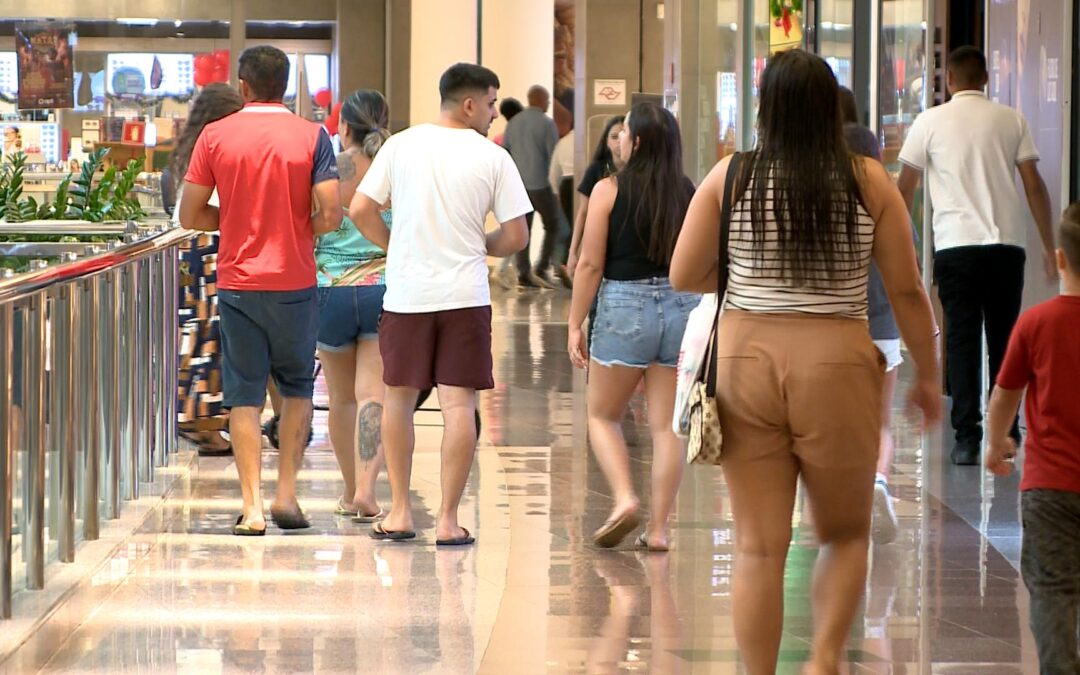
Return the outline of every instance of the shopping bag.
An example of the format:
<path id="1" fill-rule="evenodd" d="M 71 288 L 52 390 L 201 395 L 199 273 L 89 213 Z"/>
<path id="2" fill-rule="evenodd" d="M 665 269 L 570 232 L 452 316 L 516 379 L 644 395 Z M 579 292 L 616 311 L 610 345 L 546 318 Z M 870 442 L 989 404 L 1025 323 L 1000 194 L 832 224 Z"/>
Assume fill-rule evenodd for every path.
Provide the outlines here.
<path id="1" fill-rule="evenodd" d="M 689 314 L 685 331 L 682 341 L 676 369 L 677 383 L 675 405 L 672 423 L 673 431 L 679 436 L 684 438 L 689 435 L 690 427 L 691 394 L 698 377 L 709 346 L 717 315 L 717 294 L 711 293 L 703 295 L 699 305 Z"/>

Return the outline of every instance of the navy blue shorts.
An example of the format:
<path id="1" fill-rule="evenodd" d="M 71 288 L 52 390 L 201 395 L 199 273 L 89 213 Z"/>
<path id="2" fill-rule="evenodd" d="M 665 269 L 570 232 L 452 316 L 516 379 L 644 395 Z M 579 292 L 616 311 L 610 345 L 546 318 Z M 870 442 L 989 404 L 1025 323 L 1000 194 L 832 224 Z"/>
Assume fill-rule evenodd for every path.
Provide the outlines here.
<path id="1" fill-rule="evenodd" d="M 320 314 L 317 344 L 319 349 L 331 352 L 337 352 L 352 348 L 358 340 L 373 340 L 378 338 L 378 327 L 386 285 L 374 285 L 372 286 L 349 286 L 323 287 L 318 289 Z"/>
<path id="2" fill-rule="evenodd" d="M 265 401 L 268 377 L 272 375 L 282 396 L 289 398 L 312 399 L 314 379 L 314 361 L 318 320 L 317 288 L 312 288 L 295 291 L 240 291 L 219 289 L 218 296 L 222 353 L 223 407 L 228 408 L 250 406 L 261 407 Z"/>

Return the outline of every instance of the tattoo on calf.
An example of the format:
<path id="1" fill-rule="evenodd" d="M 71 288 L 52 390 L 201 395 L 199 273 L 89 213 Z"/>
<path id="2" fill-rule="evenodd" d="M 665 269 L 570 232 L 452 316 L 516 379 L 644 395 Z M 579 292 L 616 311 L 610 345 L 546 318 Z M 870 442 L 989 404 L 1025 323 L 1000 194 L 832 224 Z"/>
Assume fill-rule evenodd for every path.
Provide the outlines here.
<path id="1" fill-rule="evenodd" d="M 376 456 L 378 448 L 381 442 L 381 418 L 384 407 L 378 403 L 372 402 L 367 404 L 360 410 L 359 417 L 358 442 L 360 458 L 365 462 L 371 461 Z"/>

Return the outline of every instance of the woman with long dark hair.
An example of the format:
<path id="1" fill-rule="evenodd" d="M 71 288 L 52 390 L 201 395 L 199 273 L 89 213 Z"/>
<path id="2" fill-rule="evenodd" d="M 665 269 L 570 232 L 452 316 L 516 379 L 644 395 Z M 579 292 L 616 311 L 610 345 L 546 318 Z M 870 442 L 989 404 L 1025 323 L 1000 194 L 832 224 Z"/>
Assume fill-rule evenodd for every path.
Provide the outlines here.
<path id="1" fill-rule="evenodd" d="M 231 445 L 221 434 L 228 424 L 228 415 L 221 405 L 221 358 L 219 343 L 216 285 L 216 259 L 218 247 L 218 233 L 202 233 L 181 249 L 181 272 L 180 325 L 181 329 L 180 362 L 179 428 L 182 435 L 197 444 L 200 455 L 210 456 L 231 454 Z M 205 126 L 240 110 L 244 104 L 239 92 L 224 84 L 216 83 L 204 88 L 192 105 L 187 122 L 179 137 L 171 160 L 170 173 L 181 184 L 197 139 Z"/>
<path id="2" fill-rule="evenodd" d="M 865 582 L 876 462 L 878 453 L 884 363 L 867 330 L 867 287 L 871 258 L 877 263 L 917 371 L 908 399 L 932 425 L 941 415 L 940 374 L 931 306 L 920 279 L 904 201 L 881 164 L 851 154 L 844 140 L 835 75 L 821 58 L 796 50 L 773 56 L 761 77 L 757 148 L 741 157 L 741 176 L 724 191 L 730 158 L 719 163 L 701 185 L 689 209 L 670 267 L 674 287 L 690 291 L 714 291 L 726 277 L 726 305 L 719 329 L 716 400 L 723 433 L 723 464 L 735 525 L 736 556 L 733 583 L 735 636 L 748 674 L 775 673 L 782 631 L 784 568 L 789 546 L 797 482 L 802 478 L 821 549 L 812 581 L 815 632 L 807 673 L 836 673 Z M 732 203 L 727 270 L 719 270 L 721 208 L 726 199 Z"/>
<path id="3" fill-rule="evenodd" d="M 575 367 L 589 370 L 587 397 L 590 442 L 599 463 L 614 492 L 615 504 L 608 519 L 592 536 L 600 547 L 614 547 L 640 523 L 640 505 L 632 484 L 628 452 L 620 423 L 637 384 L 644 378 L 653 446 L 651 517 L 645 532 L 638 539 L 637 546 L 654 551 L 667 551 L 670 545 L 668 521 L 681 479 L 684 460 L 683 444 L 670 428 L 674 407 L 677 359 L 689 312 L 699 303 L 699 295 L 674 291 L 668 280 L 669 263 L 694 186 L 683 173 L 680 134 L 676 120 L 670 112 L 652 102 L 634 105 L 619 135 L 619 154 L 626 165 L 617 175 L 601 180 L 592 191 L 570 311 L 568 351 Z M 587 348 L 583 325 L 595 298 L 597 311 L 590 344 Z"/>
<path id="4" fill-rule="evenodd" d="M 317 346 L 329 394 L 329 435 L 344 481 L 344 491 L 334 513 L 360 523 L 371 523 L 383 516 L 375 497 L 375 484 L 383 459 L 380 429 L 383 404 L 382 362 L 378 342 L 378 326 L 385 289 L 386 252 L 366 239 L 346 215 L 338 230 L 319 238 L 315 250 L 320 298 L 320 322 Z M 389 133 L 389 108 L 382 94 L 374 90 L 357 90 L 344 99 L 340 112 L 339 135 L 343 149 L 337 160 L 342 205 L 346 213 L 359 184 Z M 391 214 L 387 208 L 381 215 L 389 227 Z"/>
<path id="5" fill-rule="evenodd" d="M 572 278 L 576 271 L 589 202 L 594 188 L 598 182 L 614 174 L 625 165 L 619 153 L 619 135 L 622 130 L 625 118 L 622 114 L 610 118 L 606 124 L 595 149 L 590 163 L 585 172 L 577 189 L 580 196 L 578 209 L 574 222 L 567 265 L 567 272 Z"/>

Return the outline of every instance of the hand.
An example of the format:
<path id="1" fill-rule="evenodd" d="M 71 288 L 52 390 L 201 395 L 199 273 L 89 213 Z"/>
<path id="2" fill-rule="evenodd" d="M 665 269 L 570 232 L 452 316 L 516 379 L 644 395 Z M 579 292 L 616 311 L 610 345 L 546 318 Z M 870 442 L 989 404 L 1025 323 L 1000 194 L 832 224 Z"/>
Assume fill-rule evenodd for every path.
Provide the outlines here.
<path id="1" fill-rule="evenodd" d="M 912 386 L 908 393 L 908 413 L 914 416 L 917 411 L 922 413 L 922 425 L 924 429 L 930 428 L 939 423 L 942 417 L 942 400 L 940 383 L 935 379 L 920 379 Z"/>
<path id="2" fill-rule="evenodd" d="M 986 468 L 992 473 L 997 476 L 1007 476 L 1011 474 L 1014 468 L 1014 464 L 1012 460 L 1015 458 L 1017 449 L 1015 441 L 1010 436 L 1002 440 L 991 440 L 985 460 Z"/>
<path id="3" fill-rule="evenodd" d="M 1043 261 L 1048 281 L 1054 283 L 1058 282 L 1059 278 L 1059 273 L 1057 265 L 1056 252 L 1051 250 L 1044 253 Z"/>
<path id="4" fill-rule="evenodd" d="M 585 334 L 581 327 L 571 327 L 569 330 L 568 345 L 568 351 L 571 362 L 576 368 L 583 369 L 587 369 L 588 359 L 588 348 L 586 344 Z"/>
<path id="5" fill-rule="evenodd" d="M 566 271 L 569 277 L 573 279 L 575 275 L 578 261 L 578 255 L 574 250 L 570 250 L 566 264 Z"/>

